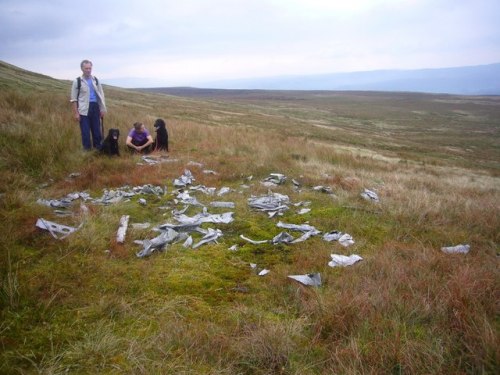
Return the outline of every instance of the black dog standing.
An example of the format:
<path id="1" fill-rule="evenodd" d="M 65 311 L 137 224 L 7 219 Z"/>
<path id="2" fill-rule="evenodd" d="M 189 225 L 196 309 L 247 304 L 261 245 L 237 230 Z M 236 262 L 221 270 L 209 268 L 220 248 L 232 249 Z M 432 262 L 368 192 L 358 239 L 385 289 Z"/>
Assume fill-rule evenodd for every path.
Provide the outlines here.
<path id="1" fill-rule="evenodd" d="M 162 119 L 157 119 L 154 124 L 154 126 L 156 130 L 156 136 L 154 144 L 154 150 L 166 151 L 168 152 L 169 151 L 168 142 L 168 134 L 165 121 Z"/>
<path id="2" fill-rule="evenodd" d="M 120 156 L 119 149 L 118 141 L 119 137 L 119 129 L 109 129 L 108 135 L 107 136 L 104 140 L 101 147 L 100 151 L 105 154 L 110 156 L 115 155 Z"/>

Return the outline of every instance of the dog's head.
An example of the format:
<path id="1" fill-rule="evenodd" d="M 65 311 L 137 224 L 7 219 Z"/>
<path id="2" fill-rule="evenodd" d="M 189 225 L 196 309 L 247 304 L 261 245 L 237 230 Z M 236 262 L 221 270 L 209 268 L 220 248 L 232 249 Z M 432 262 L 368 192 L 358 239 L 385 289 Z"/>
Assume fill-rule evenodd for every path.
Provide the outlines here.
<path id="1" fill-rule="evenodd" d="M 108 136 L 111 139 L 118 140 L 120 132 L 119 133 L 119 129 L 109 129 Z"/>
<path id="2" fill-rule="evenodd" d="M 157 119 L 154 124 L 154 126 L 156 130 L 160 129 L 164 129 L 166 128 L 166 124 L 164 120 L 162 119 Z"/>

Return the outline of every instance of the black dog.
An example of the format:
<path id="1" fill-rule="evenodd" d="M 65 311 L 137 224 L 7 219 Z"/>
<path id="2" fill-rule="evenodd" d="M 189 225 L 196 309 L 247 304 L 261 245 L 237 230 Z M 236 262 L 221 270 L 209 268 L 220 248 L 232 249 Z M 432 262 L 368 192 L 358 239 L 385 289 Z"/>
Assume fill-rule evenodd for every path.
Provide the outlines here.
<path id="1" fill-rule="evenodd" d="M 100 151 L 104 154 L 111 156 L 114 155 L 120 156 L 119 149 L 118 141 L 120 132 L 119 133 L 119 129 L 109 129 L 108 135 L 107 136 L 102 143 Z"/>
<path id="2" fill-rule="evenodd" d="M 156 135 L 153 149 L 156 150 L 165 151 L 169 152 L 168 141 L 168 134 L 165 121 L 162 119 L 157 119 L 154 124 L 154 126 L 156 130 Z"/>

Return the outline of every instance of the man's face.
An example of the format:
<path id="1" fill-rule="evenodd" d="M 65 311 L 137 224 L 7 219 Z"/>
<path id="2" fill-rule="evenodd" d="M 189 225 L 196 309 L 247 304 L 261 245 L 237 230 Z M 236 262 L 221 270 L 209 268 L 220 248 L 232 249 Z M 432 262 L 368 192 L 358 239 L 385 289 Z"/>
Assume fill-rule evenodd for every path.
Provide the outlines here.
<path id="1" fill-rule="evenodd" d="M 86 76 L 90 76 L 92 69 L 92 64 L 90 63 L 84 63 L 82 66 L 82 71 L 85 77 Z"/>

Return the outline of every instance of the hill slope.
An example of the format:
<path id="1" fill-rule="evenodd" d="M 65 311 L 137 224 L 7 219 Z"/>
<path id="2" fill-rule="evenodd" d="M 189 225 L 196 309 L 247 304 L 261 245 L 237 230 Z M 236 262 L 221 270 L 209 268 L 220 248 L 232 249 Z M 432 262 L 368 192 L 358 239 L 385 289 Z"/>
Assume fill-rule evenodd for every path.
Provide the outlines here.
<path id="1" fill-rule="evenodd" d="M 287 92 L 206 92 L 184 97 L 105 87 L 109 111 L 104 125 L 127 132 L 135 121 L 142 121 L 149 127 L 158 116 L 167 120 L 171 143 L 170 154 L 155 154 L 152 161 L 127 153 L 121 139 L 122 157 L 110 158 L 81 150 L 79 130 L 68 103 L 69 84 L 4 65 L 0 78 L 0 236 L 2 240 L 0 263 L 0 373 L 156 373 L 253 374 L 496 373 L 498 366 L 498 242 L 500 187 L 498 172 L 498 98 L 383 93 Z M 363 260 L 349 267 L 331 267 L 332 255 L 359 255 Z M 320 273 L 321 286 L 307 286 L 287 276 Z M 50 224 L 51 231 L 38 228 L 36 222 L 60 224 L 76 229 L 63 238 Z M 254 198 L 263 198 L 260 203 L 279 202 L 280 212 L 273 216 L 258 209 Z M 177 240 L 143 258 L 136 256 L 175 234 Z M 468 254 L 445 254 L 440 248 L 469 243 Z M 130 218 L 123 244 L 115 240 L 123 217 Z M 364 199 L 361 194 L 367 188 L 378 194 L 378 201 Z M 353 238 L 344 245 L 332 239 L 340 232 Z M 274 172 L 284 174 L 284 183 L 270 184 Z M 295 230 L 306 224 L 322 233 Z M 190 247 L 187 235 L 200 247 Z"/>

